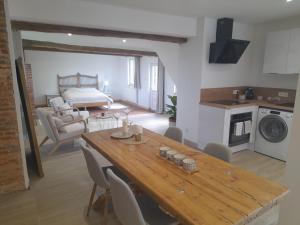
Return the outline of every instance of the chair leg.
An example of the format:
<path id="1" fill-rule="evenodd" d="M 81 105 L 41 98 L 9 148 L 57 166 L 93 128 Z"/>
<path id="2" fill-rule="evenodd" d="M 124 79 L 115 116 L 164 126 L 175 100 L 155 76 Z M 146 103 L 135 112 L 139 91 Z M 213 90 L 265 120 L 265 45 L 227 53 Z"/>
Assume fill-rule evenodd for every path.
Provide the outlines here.
<path id="1" fill-rule="evenodd" d="M 97 185 L 98 184 L 94 183 L 92 191 L 90 198 L 88 207 L 86 216 L 89 216 L 89 213 L 92 206 L 93 200 L 94 198 Z"/>
<path id="2" fill-rule="evenodd" d="M 52 149 L 48 155 L 52 155 L 60 146 L 60 145 L 63 143 L 60 142 L 56 143 L 56 144 L 53 149 Z"/>
<path id="3" fill-rule="evenodd" d="M 105 200 L 105 193 L 101 195 L 100 195 L 96 201 L 94 202 L 93 206 L 94 210 L 98 211 L 96 210 L 98 210 L 102 212 L 104 208 Z"/>
<path id="4" fill-rule="evenodd" d="M 106 189 L 105 197 L 104 208 L 103 224 L 103 225 L 107 225 L 108 219 L 108 205 L 109 201 L 110 191 L 109 189 Z"/>
<path id="5" fill-rule="evenodd" d="M 49 140 L 49 137 L 47 135 L 40 144 L 39 147 L 40 147 Z"/>

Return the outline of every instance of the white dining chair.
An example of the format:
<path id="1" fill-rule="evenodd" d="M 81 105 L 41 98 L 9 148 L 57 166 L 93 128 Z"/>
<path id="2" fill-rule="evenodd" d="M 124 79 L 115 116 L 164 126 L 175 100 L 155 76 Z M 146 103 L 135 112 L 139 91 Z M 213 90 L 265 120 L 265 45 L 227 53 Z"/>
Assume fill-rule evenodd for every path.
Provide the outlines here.
<path id="1" fill-rule="evenodd" d="M 163 212 L 155 202 L 150 198 L 145 195 L 140 196 L 136 199 L 132 191 L 128 185 L 121 179 L 110 169 L 108 169 L 107 174 L 110 184 L 113 205 L 114 211 L 117 217 L 122 225 L 164 225 L 179 224 L 176 220 Z"/>
<path id="2" fill-rule="evenodd" d="M 181 129 L 177 127 L 169 127 L 166 131 L 164 135 L 164 136 L 172 139 L 178 142 L 182 143 L 183 141 L 183 133 Z"/>
<path id="3" fill-rule="evenodd" d="M 113 164 L 110 162 L 104 157 L 93 149 L 86 146 L 82 143 L 81 142 L 81 147 L 85 158 L 89 174 L 92 179 L 94 183 L 91 194 L 86 215 L 88 216 L 93 203 L 94 198 L 97 186 L 105 190 L 104 197 L 104 224 L 107 224 L 108 207 L 108 203 L 110 196 L 110 184 L 105 175 L 105 169 L 113 167 Z"/>
<path id="4" fill-rule="evenodd" d="M 228 147 L 221 144 L 213 143 L 208 143 L 204 149 L 204 153 L 208 154 L 212 156 L 220 159 L 229 163 L 231 163 L 232 159 L 232 152 Z"/>

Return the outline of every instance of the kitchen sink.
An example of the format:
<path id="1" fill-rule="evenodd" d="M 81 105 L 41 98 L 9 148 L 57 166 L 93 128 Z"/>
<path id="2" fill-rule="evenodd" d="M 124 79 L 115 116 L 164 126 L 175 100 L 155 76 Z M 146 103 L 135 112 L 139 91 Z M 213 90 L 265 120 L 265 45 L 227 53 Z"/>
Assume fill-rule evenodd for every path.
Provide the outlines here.
<path id="1" fill-rule="evenodd" d="M 249 102 L 242 101 L 236 100 L 219 100 L 215 101 L 211 101 L 210 103 L 220 104 L 225 105 L 230 105 L 228 106 L 235 105 L 248 104 Z"/>

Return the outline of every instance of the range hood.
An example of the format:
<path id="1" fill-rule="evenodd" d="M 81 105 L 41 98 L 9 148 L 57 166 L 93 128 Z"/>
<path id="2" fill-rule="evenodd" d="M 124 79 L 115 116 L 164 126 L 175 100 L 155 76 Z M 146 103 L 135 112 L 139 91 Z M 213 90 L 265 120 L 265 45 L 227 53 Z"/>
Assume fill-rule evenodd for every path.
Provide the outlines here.
<path id="1" fill-rule="evenodd" d="M 251 41 L 232 39 L 233 23 L 233 19 L 229 18 L 221 18 L 223 19 L 218 19 L 217 23 L 216 42 L 210 44 L 210 50 L 209 63 L 224 64 L 236 64 L 239 60 L 243 54 L 250 42 Z"/>

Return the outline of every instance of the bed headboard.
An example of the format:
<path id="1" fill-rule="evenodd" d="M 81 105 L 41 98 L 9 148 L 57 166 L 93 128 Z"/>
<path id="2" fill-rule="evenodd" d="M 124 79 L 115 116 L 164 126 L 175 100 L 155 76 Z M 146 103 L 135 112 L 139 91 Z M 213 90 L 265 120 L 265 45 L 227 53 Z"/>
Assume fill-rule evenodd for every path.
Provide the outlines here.
<path id="1" fill-rule="evenodd" d="M 99 89 L 98 73 L 96 76 L 85 75 L 78 73 L 74 75 L 63 76 L 57 75 L 58 91 L 59 89 L 60 94 L 64 92 L 64 90 L 68 89 L 69 88 L 94 88 Z"/>

